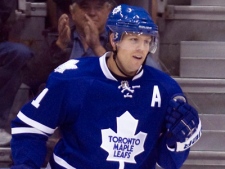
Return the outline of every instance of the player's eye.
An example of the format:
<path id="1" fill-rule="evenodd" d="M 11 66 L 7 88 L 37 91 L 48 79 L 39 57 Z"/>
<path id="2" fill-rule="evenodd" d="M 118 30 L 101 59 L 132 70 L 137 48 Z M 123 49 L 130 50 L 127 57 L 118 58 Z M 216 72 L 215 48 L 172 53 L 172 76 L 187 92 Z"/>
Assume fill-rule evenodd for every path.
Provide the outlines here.
<path id="1" fill-rule="evenodd" d="M 130 38 L 130 41 L 134 43 L 137 42 L 138 42 L 138 38 L 134 37 Z"/>
<path id="2" fill-rule="evenodd" d="M 145 40 L 144 43 L 149 45 L 151 42 L 151 40 Z"/>

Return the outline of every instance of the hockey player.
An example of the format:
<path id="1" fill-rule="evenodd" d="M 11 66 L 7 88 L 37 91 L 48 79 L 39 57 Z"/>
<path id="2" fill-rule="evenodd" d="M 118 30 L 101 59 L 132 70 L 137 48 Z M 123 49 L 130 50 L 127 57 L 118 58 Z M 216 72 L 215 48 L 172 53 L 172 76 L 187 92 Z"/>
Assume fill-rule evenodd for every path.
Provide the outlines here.
<path id="1" fill-rule="evenodd" d="M 147 54 L 154 51 L 156 47 L 158 29 L 147 12 L 143 8 L 124 5 L 116 6 L 108 18 L 107 25 L 110 35 L 110 43 L 112 47 L 112 52 L 108 52 L 101 57 L 88 57 L 74 60 L 70 60 L 56 68 L 50 76 L 46 87 L 39 96 L 22 108 L 16 119 L 12 121 L 12 137 L 11 145 L 14 164 L 11 169 L 16 169 L 20 167 L 36 169 L 42 167 L 46 154 L 46 142 L 48 138 L 58 127 L 63 135 L 55 147 L 47 168 L 58 169 L 64 168 L 69 169 L 153 169 L 158 165 L 166 169 L 175 169 L 180 168 L 188 156 L 190 148 L 201 137 L 201 124 L 197 112 L 186 100 L 179 85 L 170 77 L 164 73 L 151 67 L 144 65 Z"/>

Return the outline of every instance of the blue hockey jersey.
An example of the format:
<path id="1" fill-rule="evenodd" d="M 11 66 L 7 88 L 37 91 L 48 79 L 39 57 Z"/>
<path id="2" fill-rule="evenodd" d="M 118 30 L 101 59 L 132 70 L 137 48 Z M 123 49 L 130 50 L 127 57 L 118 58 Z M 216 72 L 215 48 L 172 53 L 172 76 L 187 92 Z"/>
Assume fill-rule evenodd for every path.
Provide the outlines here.
<path id="1" fill-rule="evenodd" d="M 157 163 L 161 166 L 167 169 L 179 169 L 188 156 L 189 150 L 181 152 L 173 152 L 168 150 L 166 146 L 166 137 L 165 116 L 169 101 L 174 95 L 182 94 L 182 91 L 178 84 L 170 77 L 164 73 L 149 66 L 144 66 L 142 70 L 131 80 L 117 80 L 110 72 L 106 64 L 106 57 L 111 53 L 107 53 L 101 57 L 90 57 L 74 60 L 70 60 L 56 68 L 50 76 L 45 89 L 33 100 L 24 106 L 12 122 L 12 132 L 13 138 L 11 142 L 12 155 L 15 166 L 22 164 L 36 168 L 40 168 L 43 164 L 46 153 L 46 142 L 49 136 L 52 135 L 57 128 L 61 130 L 62 137 L 56 145 L 48 167 L 54 169 L 64 168 L 71 169 L 154 169 Z"/>

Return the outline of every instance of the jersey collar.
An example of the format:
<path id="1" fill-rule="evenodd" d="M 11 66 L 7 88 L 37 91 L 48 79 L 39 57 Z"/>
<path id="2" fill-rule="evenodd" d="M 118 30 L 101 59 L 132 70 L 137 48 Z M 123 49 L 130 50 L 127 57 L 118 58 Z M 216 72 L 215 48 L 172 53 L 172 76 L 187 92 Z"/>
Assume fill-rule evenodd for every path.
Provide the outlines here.
<path id="1" fill-rule="evenodd" d="M 106 52 L 104 55 L 99 58 L 100 66 L 103 73 L 106 77 L 106 78 L 116 81 L 118 81 L 112 74 L 109 69 L 106 62 L 106 58 L 110 56 L 111 54 L 111 52 Z M 135 80 L 141 77 L 142 76 L 144 71 L 143 72 L 143 68 L 138 74 L 134 76 L 132 80 Z"/>

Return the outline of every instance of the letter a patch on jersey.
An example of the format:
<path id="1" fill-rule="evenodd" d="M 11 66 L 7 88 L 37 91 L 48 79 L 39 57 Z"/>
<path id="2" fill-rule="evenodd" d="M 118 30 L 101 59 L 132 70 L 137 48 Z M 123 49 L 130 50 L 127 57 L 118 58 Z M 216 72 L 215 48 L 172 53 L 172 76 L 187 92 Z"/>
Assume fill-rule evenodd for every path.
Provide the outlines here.
<path id="1" fill-rule="evenodd" d="M 155 85 L 153 89 L 153 93 L 152 98 L 151 107 L 155 107 L 157 103 L 158 107 L 161 107 L 161 97 L 160 92 L 158 86 Z"/>
<path id="2" fill-rule="evenodd" d="M 117 133 L 110 129 L 104 129 L 101 131 L 102 135 L 102 141 L 101 148 L 108 152 L 109 154 L 107 158 L 107 161 L 118 161 L 120 166 L 119 169 L 124 169 L 125 167 L 125 162 L 130 163 L 136 163 L 135 158 L 134 160 L 135 156 L 136 156 L 144 151 L 144 144 L 147 134 L 142 132 L 139 132 L 139 133 L 135 135 L 138 123 L 138 120 L 134 119 L 132 115 L 127 111 L 124 114 L 119 117 L 117 117 Z"/>

